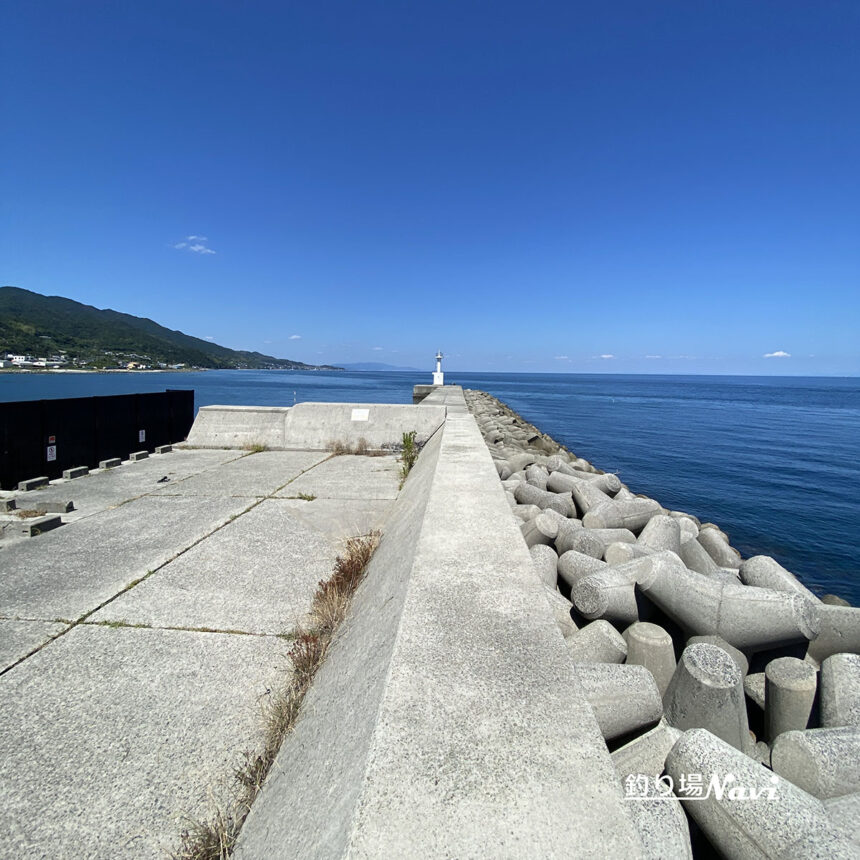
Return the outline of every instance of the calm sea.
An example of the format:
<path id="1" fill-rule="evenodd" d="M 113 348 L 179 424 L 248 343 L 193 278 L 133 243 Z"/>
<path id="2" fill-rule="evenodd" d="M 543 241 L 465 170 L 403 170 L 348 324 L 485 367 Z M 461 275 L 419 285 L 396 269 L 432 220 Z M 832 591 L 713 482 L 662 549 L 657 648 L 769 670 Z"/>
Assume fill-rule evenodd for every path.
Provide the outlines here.
<path id="1" fill-rule="evenodd" d="M 860 378 L 563 375 L 557 374 L 476 374 L 448 372 L 446 381 L 491 392 L 547 433 L 602 469 L 617 472 L 633 491 L 651 495 L 667 507 L 687 511 L 721 526 L 744 555 L 769 553 L 818 593 L 833 592 L 860 606 L 860 569 L 856 534 L 860 523 Z M 411 402 L 412 384 L 429 381 L 429 373 L 238 371 L 215 371 L 196 373 L 128 374 L 0 374 L 0 401 L 113 394 L 193 387 L 198 407 L 210 404 L 289 405 L 297 401 Z"/>

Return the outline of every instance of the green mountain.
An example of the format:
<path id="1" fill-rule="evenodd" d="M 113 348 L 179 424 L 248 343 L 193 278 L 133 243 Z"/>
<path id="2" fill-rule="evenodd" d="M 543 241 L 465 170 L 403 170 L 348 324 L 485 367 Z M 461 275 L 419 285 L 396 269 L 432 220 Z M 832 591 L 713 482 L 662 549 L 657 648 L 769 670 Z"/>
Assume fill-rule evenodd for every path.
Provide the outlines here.
<path id="1" fill-rule="evenodd" d="M 107 309 L 103 310 L 58 296 L 44 296 L 15 286 L 0 287 L 0 354 L 11 353 L 47 357 L 64 352 L 70 361 L 84 362 L 93 367 L 111 366 L 139 359 L 149 363 L 180 364 L 210 368 L 341 369 L 329 365 L 315 366 L 254 352 L 233 350 L 162 326 L 149 319 L 134 316 Z"/>

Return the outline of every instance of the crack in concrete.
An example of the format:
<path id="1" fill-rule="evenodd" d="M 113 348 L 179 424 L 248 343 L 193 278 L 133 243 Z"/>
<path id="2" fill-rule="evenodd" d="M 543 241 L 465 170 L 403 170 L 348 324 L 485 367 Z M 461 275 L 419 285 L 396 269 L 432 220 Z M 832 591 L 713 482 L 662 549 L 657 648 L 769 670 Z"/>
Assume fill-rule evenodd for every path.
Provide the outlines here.
<path id="1" fill-rule="evenodd" d="M 164 562 L 131 582 L 111 597 L 78 618 L 70 621 L 58 621 L 51 619 L 55 623 L 62 623 L 70 625 L 0 671 L 1 677 L 55 641 L 79 626 L 103 626 L 117 622 L 90 622 L 86 620 L 100 610 L 148 579 L 199 544 L 206 540 L 267 500 L 275 499 L 275 494 L 303 475 L 335 456 L 331 455 L 303 470 L 267 495 L 256 499 L 253 503 L 239 513 L 230 516 L 227 521 L 216 527 L 191 543 Z M 240 631 L 223 631 L 199 628 L 166 627 L 153 629 L 184 630 L 202 633 L 216 632 L 231 633 L 238 635 L 273 636 L 277 638 L 284 638 L 283 634 L 257 634 Z M 150 492 L 118 504 L 114 509 L 128 502 L 148 496 L 158 497 L 171 494 L 158 494 Z M 122 624 L 117 627 L 142 628 L 150 625 Z M 219 467 L 214 465 L 211 469 L 205 469 L 188 477 L 192 477 Z M 1 619 L 3 620 L 26 620 L 43 621 L 44 619 L 16 619 Z M 251 452 L 230 462 L 235 462 L 256 452 Z"/>

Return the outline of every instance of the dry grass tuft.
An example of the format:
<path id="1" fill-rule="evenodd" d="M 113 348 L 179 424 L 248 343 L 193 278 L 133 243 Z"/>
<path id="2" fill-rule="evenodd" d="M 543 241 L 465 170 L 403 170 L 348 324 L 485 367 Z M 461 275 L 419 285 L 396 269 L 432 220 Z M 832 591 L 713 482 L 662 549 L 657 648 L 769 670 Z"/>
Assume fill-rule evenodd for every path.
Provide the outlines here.
<path id="1" fill-rule="evenodd" d="M 256 453 L 260 453 L 268 450 L 268 445 L 261 443 L 253 443 L 244 445 L 242 449 L 252 454 Z"/>
<path id="2" fill-rule="evenodd" d="M 381 456 L 385 456 L 388 452 L 382 449 L 377 449 L 371 448 L 367 438 L 361 437 L 353 444 L 340 440 L 330 440 L 326 445 L 326 450 L 331 452 L 335 455 L 354 455 L 376 457 Z"/>
<path id="3" fill-rule="evenodd" d="M 232 852 L 245 819 L 262 787 L 285 737 L 295 726 L 303 700 L 327 652 L 335 631 L 347 612 L 353 595 L 380 540 L 380 532 L 374 531 L 369 534 L 348 539 L 343 553 L 336 559 L 333 573 L 328 579 L 320 581 L 313 600 L 309 626 L 295 630 L 288 656 L 291 670 L 288 683 L 280 689 L 274 691 L 264 710 L 264 739 L 262 751 L 245 754 L 244 764 L 235 772 L 236 796 L 230 811 L 216 808 L 207 822 L 191 821 L 181 835 L 180 848 L 173 854 L 174 860 L 226 860 Z"/>
<path id="4" fill-rule="evenodd" d="M 37 518 L 45 515 L 47 512 L 43 509 L 18 509 L 11 512 L 17 517 L 22 519 Z"/>

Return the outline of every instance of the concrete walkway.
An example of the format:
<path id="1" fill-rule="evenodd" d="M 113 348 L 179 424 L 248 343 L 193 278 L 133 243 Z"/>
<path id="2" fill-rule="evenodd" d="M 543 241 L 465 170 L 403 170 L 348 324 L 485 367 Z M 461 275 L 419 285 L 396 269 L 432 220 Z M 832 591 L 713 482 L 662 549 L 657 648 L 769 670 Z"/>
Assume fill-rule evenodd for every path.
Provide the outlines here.
<path id="1" fill-rule="evenodd" d="M 318 581 L 329 574 L 342 537 L 382 526 L 399 488 L 394 457 L 332 457 L 324 452 L 282 451 L 251 454 L 221 450 L 181 450 L 17 496 L 25 502 L 74 500 L 76 509 L 59 529 L 25 540 L 0 542 L 0 799 L 5 814 L 0 832 L 0 855 L 19 857 L 161 857 L 175 846 L 186 819 L 206 816 L 206 797 L 224 798 L 232 772 L 260 739 L 260 709 L 275 679 L 283 677 L 288 643 L 282 638 L 307 611 Z"/>

